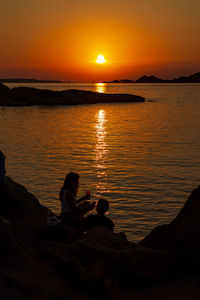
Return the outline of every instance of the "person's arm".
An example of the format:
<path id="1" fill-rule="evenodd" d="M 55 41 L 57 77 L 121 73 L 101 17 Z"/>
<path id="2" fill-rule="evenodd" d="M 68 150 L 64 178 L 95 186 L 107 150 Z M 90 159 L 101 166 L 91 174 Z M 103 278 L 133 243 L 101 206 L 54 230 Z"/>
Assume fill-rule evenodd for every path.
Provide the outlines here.
<path id="1" fill-rule="evenodd" d="M 75 202 L 78 204 L 83 201 L 91 199 L 90 198 L 90 194 L 85 193 L 87 194 L 76 201 L 78 202 Z"/>

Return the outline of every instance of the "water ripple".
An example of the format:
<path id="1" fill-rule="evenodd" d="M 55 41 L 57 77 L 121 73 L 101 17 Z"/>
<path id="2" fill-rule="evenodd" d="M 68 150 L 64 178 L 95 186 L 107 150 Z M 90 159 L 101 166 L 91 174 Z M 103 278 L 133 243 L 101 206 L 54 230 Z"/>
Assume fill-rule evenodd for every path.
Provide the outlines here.
<path id="1" fill-rule="evenodd" d="M 140 104 L 105 104 L 62 107 L 53 107 L 0 108 L 1 129 L 0 133 L 1 149 L 6 153 L 8 174 L 17 181 L 23 184 L 43 203 L 56 212 L 60 212 L 60 203 L 58 199 L 58 193 L 67 172 L 72 171 L 78 172 L 81 177 L 80 195 L 86 190 L 92 190 L 93 198 L 106 197 L 110 203 L 110 216 L 115 222 L 117 231 L 125 231 L 130 239 L 136 241 L 142 238 L 156 225 L 167 223 L 171 221 L 183 205 L 192 189 L 199 185 L 200 179 L 199 171 L 200 163 L 200 121 L 199 117 L 200 109 L 200 102 L 198 97 L 200 90 L 200 86 L 184 86 L 120 85 L 108 86 L 106 92 L 127 92 L 141 94 L 157 101 Z"/>

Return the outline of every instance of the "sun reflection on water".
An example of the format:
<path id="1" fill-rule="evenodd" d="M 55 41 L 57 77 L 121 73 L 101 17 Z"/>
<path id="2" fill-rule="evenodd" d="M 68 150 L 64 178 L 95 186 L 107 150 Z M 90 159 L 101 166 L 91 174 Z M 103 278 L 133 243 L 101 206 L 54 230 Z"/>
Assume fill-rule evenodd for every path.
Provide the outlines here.
<path id="1" fill-rule="evenodd" d="M 106 87 L 105 83 L 96 83 L 96 92 L 101 93 L 105 93 L 106 89 Z"/>
<path id="2" fill-rule="evenodd" d="M 96 117 L 96 122 L 95 126 L 96 132 L 96 137 L 95 158 L 95 165 L 96 165 L 98 181 L 97 186 L 97 191 L 101 192 L 101 193 L 106 191 L 105 180 L 104 180 L 107 175 L 106 168 L 106 160 L 108 151 L 107 148 L 106 137 L 107 133 L 105 125 L 107 121 L 106 119 L 106 115 L 105 110 L 101 109 L 97 112 Z"/>

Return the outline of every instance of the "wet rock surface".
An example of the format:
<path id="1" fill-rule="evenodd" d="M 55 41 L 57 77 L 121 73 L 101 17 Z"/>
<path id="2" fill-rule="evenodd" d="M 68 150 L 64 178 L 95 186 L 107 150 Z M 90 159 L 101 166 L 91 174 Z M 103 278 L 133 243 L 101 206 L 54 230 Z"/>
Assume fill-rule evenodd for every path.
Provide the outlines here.
<path id="1" fill-rule="evenodd" d="M 51 238 L 45 234 L 46 223 L 49 210 L 43 206 L 39 202 L 26 188 L 7 177 L 6 184 L 0 186 L 0 240 L 1 244 L 0 251 L 0 285 L 1 299 L 117 299 L 200 299 L 200 275 L 199 236 L 200 220 L 198 216 L 200 208 L 200 187 L 194 190 L 177 216 L 170 224 L 157 227 L 145 238 L 140 243 L 135 244 L 127 240 L 124 233 L 115 233 L 103 227 L 95 227 L 75 240 L 70 240 L 67 235 L 62 241 L 56 238 L 55 231 Z"/>

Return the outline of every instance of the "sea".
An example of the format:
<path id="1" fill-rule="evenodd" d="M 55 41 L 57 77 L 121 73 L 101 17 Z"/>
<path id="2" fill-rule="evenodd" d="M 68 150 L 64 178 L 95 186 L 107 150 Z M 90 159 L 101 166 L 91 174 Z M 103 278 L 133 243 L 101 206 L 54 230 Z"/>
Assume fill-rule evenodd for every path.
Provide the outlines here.
<path id="1" fill-rule="evenodd" d="M 154 228 L 159 225 L 170 223 L 184 205 L 192 190 L 200 184 L 200 84 L 133 84 L 91 83 L 51 83 L 19 84 L 6 84 L 10 87 L 25 86 L 55 90 L 75 89 L 95 91 L 101 93 L 121 93 L 141 95 L 146 98 L 144 103 L 119 103 L 52 107 L 44 106 L 22 107 L 0 107 L 0 149 L 6 154 L 6 163 L 7 175 L 24 186 L 38 198 L 40 202 L 56 213 L 60 214 L 60 203 L 58 195 L 66 174 L 71 171 L 79 173 L 80 177 L 79 196 L 83 196 L 86 191 L 91 191 L 91 201 L 103 198 L 108 199 L 110 206 L 108 217 L 115 221 L 115 232 L 124 232 L 130 241 L 139 242 Z"/>

